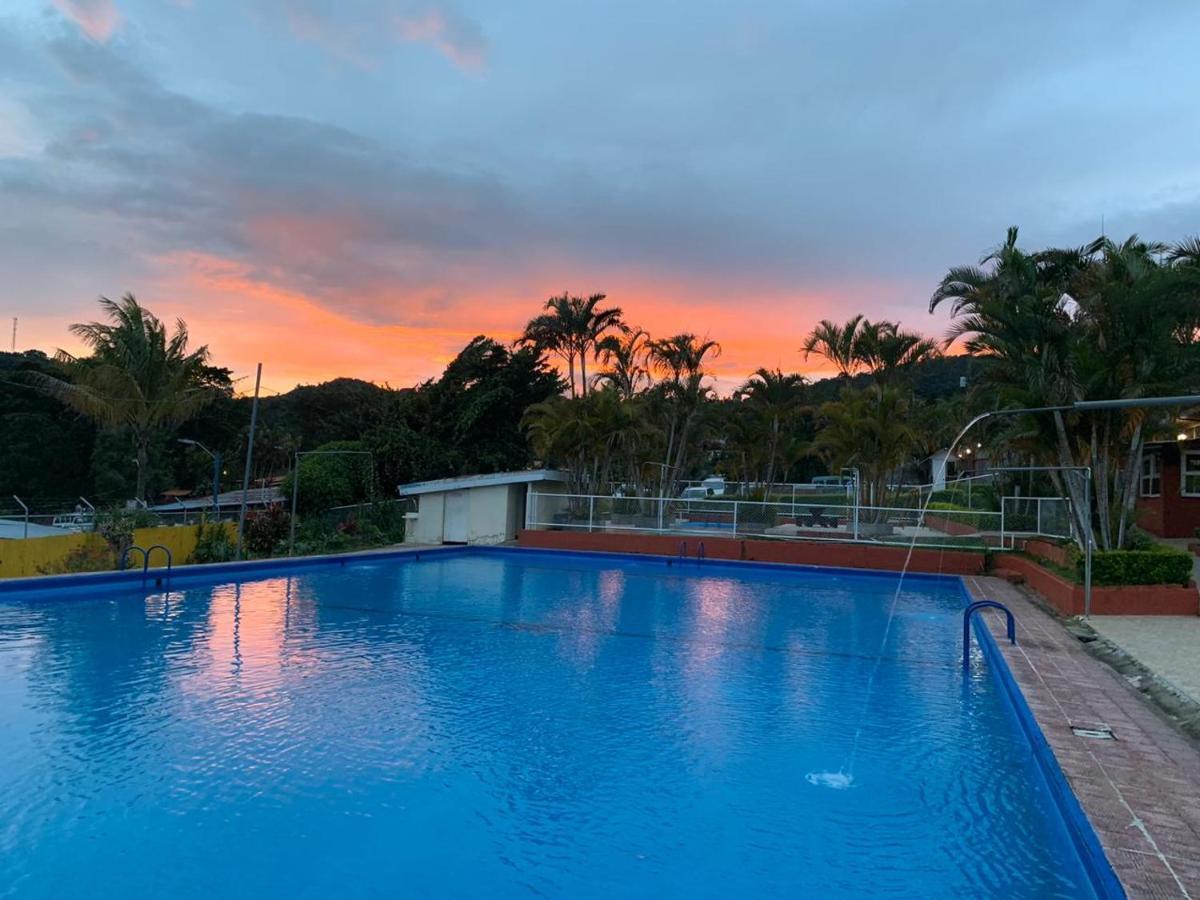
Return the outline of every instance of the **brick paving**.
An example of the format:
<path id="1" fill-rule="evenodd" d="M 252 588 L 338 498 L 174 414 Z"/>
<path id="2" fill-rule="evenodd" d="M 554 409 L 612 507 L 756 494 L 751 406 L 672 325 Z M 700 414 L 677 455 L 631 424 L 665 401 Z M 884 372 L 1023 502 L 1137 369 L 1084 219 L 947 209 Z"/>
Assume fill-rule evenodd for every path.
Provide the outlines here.
<path id="1" fill-rule="evenodd" d="M 998 600 L 1009 606 L 1017 620 L 1017 646 L 1010 646 L 1004 639 L 1004 617 L 997 610 L 982 613 L 1039 725 L 1091 823 L 1129 898 L 1200 898 L 1200 748 L 1173 727 L 1113 670 L 1094 658 L 1056 620 L 1030 602 L 1019 589 L 997 578 L 969 577 L 964 579 L 973 597 Z M 1080 737 L 1071 732 L 1072 725 L 1110 727 L 1117 740 Z"/>

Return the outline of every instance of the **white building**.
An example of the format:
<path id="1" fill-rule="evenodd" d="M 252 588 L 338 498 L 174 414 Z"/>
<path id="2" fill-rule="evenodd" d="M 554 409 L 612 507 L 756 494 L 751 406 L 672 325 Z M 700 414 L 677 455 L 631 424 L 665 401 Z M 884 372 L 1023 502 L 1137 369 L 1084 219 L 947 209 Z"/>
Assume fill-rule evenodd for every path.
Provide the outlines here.
<path id="1" fill-rule="evenodd" d="M 416 498 L 417 510 L 406 515 L 405 543 L 422 544 L 458 543 L 475 544 L 495 544 L 514 539 L 519 529 L 524 527 L 527 493 L 530 485 L 536 484 L 539 493 L 562 492 L 565 476 L 560 472 L 542 469 L 457 477 L 400 485 L 398 491 L 401 496 Z"/>

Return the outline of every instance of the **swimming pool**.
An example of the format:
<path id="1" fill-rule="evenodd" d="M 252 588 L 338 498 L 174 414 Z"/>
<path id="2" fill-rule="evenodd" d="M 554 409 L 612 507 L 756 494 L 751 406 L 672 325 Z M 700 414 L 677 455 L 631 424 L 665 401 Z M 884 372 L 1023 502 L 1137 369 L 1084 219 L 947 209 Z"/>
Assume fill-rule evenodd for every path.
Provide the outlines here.
<path id="1" fill-rule="evenodd" d="M 105 887 L 126 897 L 307 896 L 1094 896 L 1111 885 L 1088 857 L 1018 717 L 994 652 L 985 652 L 965 679 L 957 655 L 964 592 L 958 579 L 908 576 L 882 650 L 896 576 L 742 564 L 674 563 L 659 559 L 495 549 L 465 550 L 175 577 L 167 589 L 133 579 L 0 595 L 0 892 L 29 897 L 84 895 Z M 837 791 L 806 776 L 842 769 L 853 755 L 853 787 Z"/>

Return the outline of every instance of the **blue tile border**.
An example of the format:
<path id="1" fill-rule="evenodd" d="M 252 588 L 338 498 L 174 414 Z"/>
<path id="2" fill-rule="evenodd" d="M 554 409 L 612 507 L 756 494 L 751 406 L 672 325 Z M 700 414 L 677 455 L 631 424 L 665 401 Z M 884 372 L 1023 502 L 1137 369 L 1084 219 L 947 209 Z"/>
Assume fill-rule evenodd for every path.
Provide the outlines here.
<path id="1" fill-rule="evenodd" d="M 973 631 L 990 669 L 994 672 L 1011 711 L 1030 744 L 1034 758 L 1099 898 L 1118 900 L 1127 896 L 1092 826 L 1071 787 L 1052 749 L 1046 739 L 986 621 L 982 616 L 974 616 Z M 963 591 L 969 602 L 970 595 L 964 583 Z M 1018 646 L 1022 637 L 1018 630 Z"/>

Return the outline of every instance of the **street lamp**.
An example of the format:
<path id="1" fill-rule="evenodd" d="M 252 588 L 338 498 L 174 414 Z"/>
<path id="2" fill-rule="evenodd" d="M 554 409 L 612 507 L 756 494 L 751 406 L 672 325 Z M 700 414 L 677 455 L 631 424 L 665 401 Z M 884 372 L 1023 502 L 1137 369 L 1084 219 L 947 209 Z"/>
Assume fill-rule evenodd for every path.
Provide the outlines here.
<path id="1" fill-rule="evenodd" d="M 208 454 L 213 461 L 212 492 L 212 501 L 214 521 L 220 520 L 220 509 L 218 497 L 220 490 L 221 458 L 221 454 L 210 450 L 200 442 L 194 439 L 180 438 L 178 442 L 185 445 L 196 447 Z"/>

